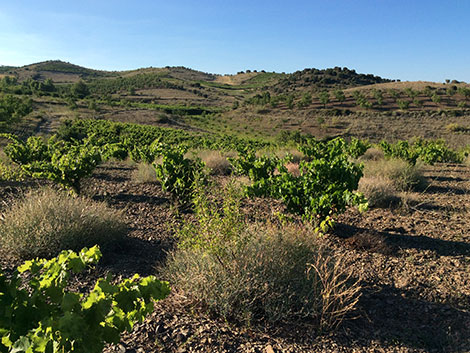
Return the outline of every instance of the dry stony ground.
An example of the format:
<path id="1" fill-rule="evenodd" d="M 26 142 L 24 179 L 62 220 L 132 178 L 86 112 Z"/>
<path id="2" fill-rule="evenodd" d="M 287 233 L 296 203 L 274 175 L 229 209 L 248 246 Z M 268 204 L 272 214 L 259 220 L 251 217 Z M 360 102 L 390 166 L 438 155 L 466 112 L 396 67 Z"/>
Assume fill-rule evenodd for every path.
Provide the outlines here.
<path id="1" fill-rule="evenodd" d="M 425 191 L 411 195 L 407 204 L 395 209 L 373 209 L 362 215 L 350 210 L 338 220 L 337 228 L 324 240 L 354 267 L 356 275 L 361 278 L 362 294 L 355 317 L 347 320 L 335 331 L 318 335 L 308 323 L 266 328 L 242 328 L 206 314 L 190 306 L 187 298 L 175 295 L 159 303 L 154 313 L 142 324 L 137 325 L 133 333 L 123 335 L 120 345 L 106 347 L 105 352 L 366 352 L 470 352 L 470 168 L 459 165 L 438 165 L 424 170 L 430 184 Z M 137 184 L 131 180 L 132 167 L 122 164 L 111 164 L 99 168 L 85 184 L 84 194 L 98 200 L 107 202 L 111 207 L 122 210 L 129 225 L 129 239 L 125 245 L 105 255 L 99 267 L 92 273 L 77 279 L 77 286 L 90 286 L 96 276 L 112 271 L 117 277 L 127 277 L 137 272 L 143 275 L 154 274 L 158 266 L 164 263 L 166 252 L 174 246 L 173 229 L 177 222 L 169 200 L 156 183 Z M 1 209 L 7 207 L 8 200 L 29 185 L 0 182 Z M 270 202 L 260 201 L 251 204 L 247 209 L 270 213 Z M 4 255 L 2 265 L 6 265 L 7 259 Z"/>

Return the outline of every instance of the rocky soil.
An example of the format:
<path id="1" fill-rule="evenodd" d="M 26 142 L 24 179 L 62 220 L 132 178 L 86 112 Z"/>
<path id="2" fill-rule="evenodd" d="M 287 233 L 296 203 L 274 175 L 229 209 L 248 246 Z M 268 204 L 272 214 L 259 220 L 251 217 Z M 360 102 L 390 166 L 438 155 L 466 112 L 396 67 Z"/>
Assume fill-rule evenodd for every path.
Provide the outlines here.
<path id="1" fill-rule="evenodd" d="M 315 352 L 470 352 L 470 168 L 459 165 L 439 165 L 427 168 L 425 172 L 429 185 L 423 192 L 410 194 L 407 203 L 393 209 L 372 209 L 362 215 L 351 209 L 339 218 L 335 230 L 323 240 L 355 268 L 356 275 L 361 278 L 362 291 L 357 312 L 333 332 L 318 333 L 307 321 L 295 325 L 268 327 L 240 327 L 209 315 L 191 304 L 190 299 L 176 293 L 159 303 L 154 313 L 131 333 L 123 335 L 120 344 L 106 347 L 105 352 Z M 110 271 L 117 277 L 127 277 L 137 272 L 143 275 L 155 274 L 159 266 L 164 266 L 166 253 L 174 247 L 174 228 L 178 222 L 178 217 L 190 217 L 190 213 L 176 216 L 170 200 L 157 183 L 138 184 L 131 179 L 133 167 L 125 164 L 108 164 L 97 169 L 92 178 L 85 182 L 84 195 L 108 203 L 111 207 L 123 210 L 129 229 L 129 239 L 123 246 L 105 254 L 101 263 L 93 272 L 76 280 L 79 286 L 91 286 L 96 277 Z M 22 183 L 0 182 L 0 211 L 7 209 L 10 201 L 25 189 L 38 186 L 36 182 Z M 269 215 L 272 204 L 263 200 L 259 200 L 246 206 L 248 211 Z M 19 262 L 2 253 L 1 266 L 11 268 Z"/>

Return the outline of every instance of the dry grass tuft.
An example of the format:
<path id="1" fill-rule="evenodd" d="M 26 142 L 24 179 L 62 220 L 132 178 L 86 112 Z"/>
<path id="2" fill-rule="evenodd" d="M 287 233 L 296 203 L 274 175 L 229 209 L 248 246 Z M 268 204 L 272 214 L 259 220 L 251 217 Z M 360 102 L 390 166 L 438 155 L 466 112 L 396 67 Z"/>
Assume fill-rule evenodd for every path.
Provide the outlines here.
<path id="1" fill-rule="evenodd" d="M 393 183 L 390 179 L 381 177 L 362 177 L 359 183 L 359 191 L 362 192 L 367 199 L 370 207 L 381 207 L 385 208 L 393 206 L 399 203 L 400 199 L 398 195 L 397 196 L 398 192 Z"/>
<path id="2" fill-rule="evenodd" d="M 232 167 L 230 163 L 227 159 L 229 156 L 218 151 L 206 150 L 202 150 L 204 151 L 200 151 L 195 155 L 198 157 L 204 162 L 206 166 L 210 171 L 210 175 L 230 175 L 232 171 Z"/>
<path id="3" fill-rule="evenodd" d="M 291 174 L 297 177 L 300 176 L 300 171 L 299 164 L 297 163 L 291 163 L 293 162 L 286 164 L 287 171 Z"/>
<path id="4" fill-rule="evenodd" d="M 368 200 L 370 207 L 379 207 L 386 208 L 407 205 L 408 191 L 423 189 L 426 183 L 419 165 L 413 166 L 402 160 L 396 159 L 369 159 L 364 161 L 364 174 L 359 183 L 359 191 L 363 193 Z"/>
<path id="5" fill-rule="evenodd" d="M 369 160 L 364 163 L 364 177 L 372 177 L 386 179 L 390 180 L 397 191 L 406 191 L 420 189 L 425 185 L 425 182 L 420 165 L 411 165 L 404 161 L 399 159 L 384 159 L 380 160 Z"/>
<path id="6" fill-rule="evenodd" d="M 157 181 L 156 177 L 156 173 L 154 168 L 151 164 L 143 163 L 139 163 L 138 165 L 137 163 L 137 168 L 133 170 L 131 177 L 131 180 L 138 184 L 155 182 Z"/>
<path id="7" fill-rule="evenodd" d="M 97 244 L 105 247 L 124 239 L 127 232 L 127 227 L 122 221 L 122 215 L 103 204 L 81 197 L 73 197 L 63 192 L 59 192 L 49 188 L 43 188 L 29 193 L 14 202 L 10 209 L 3 214 L 3 218 L 0 222 L 0 243 L 2 247 L 14 255 L 23 259 L 39 257 L 53 257 L 62 250 L 68 249 L 77 250 Z"/>
<path id="8" fill-rule="evenodd" d="M 277 227 L 270 225 L 245 226 L 234 246 L 233 241 L 221 245 L 216 252 L 207 250 L 200 246 L 180 248 L 170 255 L 163 275 L 173 283 L 174 289 L 228 319 L 250 325 L 254 323 L 271 322 L 292 322 L 303 318 L 314 319 L 322 329 L 333 329 L 343 320 L 346 315 L 355 309 L 361 289 L 357 280 L 353 280 L 353 270 L 340 259 L 336 259 L 315 237 L 300 226 L 289 226 Z M 216 239 L 223 239 L 225 235 L 219 234 Z"/>
<path id="9" fill-rule="evenodd" d="M 318 298 L 319 311 L 318 322 L 320 329 L 330 330 L 338 327 L 343 321 L 345 317 L 355 311 L 360 295 L 361 287 L 359 284 L 359 279 L 354 279 L 354 272 L 343 258 L 334 258 L 327 255 L 315 257 L 315 262 L 308 265 L 307 271 L 307 275 L 314 285 L 321 287 L 318 290 L 320 296 Z"/>
<path id="10" fill-rule="evenodd" d="M 361 156 L 359 158 L 360 161 L 376 161 L 384 159 L 384 156 L 383 151 L 377 148 L 371 147 Z"/>

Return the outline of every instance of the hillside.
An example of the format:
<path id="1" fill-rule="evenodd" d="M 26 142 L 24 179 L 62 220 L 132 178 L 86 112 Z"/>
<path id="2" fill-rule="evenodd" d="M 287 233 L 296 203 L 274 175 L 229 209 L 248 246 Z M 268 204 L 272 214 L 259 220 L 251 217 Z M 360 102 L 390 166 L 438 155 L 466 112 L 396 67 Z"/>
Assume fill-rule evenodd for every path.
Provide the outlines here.
<path id="1" fill-rule="evenodd" d="M 1 71 L 0 72 L 16 77 L 20 81 L 31 79 L 42 81 L 50 79 L 56 83 L 73 83 L 81 79 L 111 76 L 115 74 L 109 72 L 91 69 L 58 60 L 52 60 L 18 67 L 10 67 Z"/>
<path id="2" fill-rule="evenodd" d="M 3 69 L 0 75 L 14 77 L 3 83 L 1 90 L 6 93 L 32 98 L 34 109 L 18 129 L 27 133 L 33 131 L 49 132 L 54 130 L 63 118 L 99 118 L 117 121 L 167 126 L 273 140 L 282 133 L 301 133 L 322 137 L 334 135 L 362 137 L 377 141 L 388 136 L 393 139 L 419 136 L 429 138 L 444 138 L 453 144 L 470 143 L 470 126 L 467 121 L 470 93 L 470 86 L 464 83 L 401 82 L 355 71 L 347 68 L 305 69 L 290 73 L 280 73 L 249 70 L 232 75 L 218 75 L 181 67 L 146 68 L 117 72 L 99 71 L 60 61 L 47 61 L 20 67 Z M 80 81 L 85 82 L 85 91 L 77 95 L 74 86 Z"/>
<path id="3" fill-rule="evenodd" d="M 369 74 L 360 74 L 353 70 L 346 68 L 335 67 L 322 70 L 311 68 L 298 71 L 286 76 L 284 79 L 280 80 L 276 87 L 277 89 L 286 90 L 295 90 L 299 88 L 307 88 L 330 89 L 336 88 L 343 89 L 353 87 L 369 85 L 381 83 L 392 82 L 392 80 L 383 78 Z"/>

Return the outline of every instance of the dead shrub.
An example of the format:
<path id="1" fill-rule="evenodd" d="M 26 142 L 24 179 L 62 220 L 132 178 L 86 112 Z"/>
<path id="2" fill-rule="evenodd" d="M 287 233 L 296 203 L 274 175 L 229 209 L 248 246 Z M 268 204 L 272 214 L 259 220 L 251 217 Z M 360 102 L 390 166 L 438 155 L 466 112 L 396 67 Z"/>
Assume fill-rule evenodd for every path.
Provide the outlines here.
<path id="1" fill-rule="evenodd" d="M 361 287 L 358 280 L 353 278 L 354 274 L 351 266 L 347 265 L 344 258 L 339 258 L 317 256 L 314 263 L 308 264 L 307 275 L 319 289 L 318 303 L 319 309 L 318 324 L 321 329 L 331 330 L 339 326 L 346 316 L 355 311 L 360 295 Z"/>
<path id="2" fill-rule="evenodd" d="M 287 171 L 291 174 L 297 177 L 300 176 L 300 171 L 299 164 L 297 163 L 291 163 L 291 162 L 286 164 Z"/>
<path id="3" fill-rule="evenodd" d="M 425 184 L 425 180 L 422 174 L 421 166 L 419 164 L 411 165 L 400 159 L 384 159 L 380 160 L 369 160 L 364 163 L 364 177 L 373 177 L 391 180 L 396 190 L 401 191 L 417 190 L 423 188 Z"/>
<path id="4" fill-rule="evenodd" d="M 370 207 L 381 207 L 386 208 L 398 204 L 401 198 L 397 196 L 398 192 L 393 183 L 390 179 L 381 177 L 363 177 L 359 182 L 359 186 L 358 190 L 364 194 L 368 201 Z"/>
<path id="5" fill-rule="evenodd" d="M 150 164 L 144 163 L 139 163 L 138 165 L 137 163 L 137 168 L 133 170 L 131 177 L 131 180 L 138 184 L 155 182 L 157 181 L 156 176 L 155 168 Z"/>
<path id="6" fill-rule="evenodd" d="M 170 254 L 162 275 L 173 284 L 173 289 L 227 319 L 249 325 L 267 322 L 293 322 L 302 318 L 314 319 L 322 329 L 335 328 L 348 313 L 354 310 L 359 296 L 360 288 L 358 281 L 353 280 L 351 267 L 334 257 L 322 243 L 303 227 L 294 225 L 275 226 L 268 224 L 248 225 L 240 214 L 235 202 L 225 200 L 223 207 L 208 204 L 207 199 L 199 198 L 195 212 L 196 221 L 185 225 L 180 239 L 180 246 Z"/>
<path id="7" fill-rule="evenodd" d="M 229 157 L 227 154 L 223 154 L 219 151 L 208 150 L 199 151 L 196 155 L 199 158 L 204 162 L 209 171 L 211 175 L 230 175 L 232 171 L 232 166 L 227 159 Z"/>
<path id="8" fill-rule="evenodd" d="M 44 188 L 29 193 L 14 202 L 10 209 L 3 214 L 3 218 L 0 222 L 0 243 L 2 247 L 14 255 L 23 259 L 39 257 L 51 257 L 66 249 L 77 250 L 97 244 L 101 246 L 106 247 L 118 241 L 123 240 L 127 232 L 127 226 L 123 223 L 121 214 L 109 208 L 103 203 L 98 203 L 83 197 L 73 197 L 66 193 L 57 191 L 50 188 Z"/>
<path id="9" fill-rule="evenodd" d="M 364 251 L 368 251 L 373 252 L 389 255 L 393 253 L 393 249 L 386 241 L 384 236 L 377 232 L 361 232 L 355 234 L 351 237 L 346 240 L 346 241 L 352 248 Z"/>
<path id="10" fill-rule="evenodd" d="M 361 156 L 359 158 L 360 161 L 376 161 L 384 159 L 384 155 L 382 150 L 374 147 L 371 147 Z"/>

